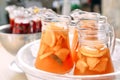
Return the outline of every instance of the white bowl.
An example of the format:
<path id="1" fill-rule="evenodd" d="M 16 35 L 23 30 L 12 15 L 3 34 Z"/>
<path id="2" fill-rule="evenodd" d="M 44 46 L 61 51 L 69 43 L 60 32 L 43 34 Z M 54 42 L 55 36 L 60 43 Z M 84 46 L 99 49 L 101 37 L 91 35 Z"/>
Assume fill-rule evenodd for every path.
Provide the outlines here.
<path id="1" fill-rule="evenodd" d="M 75 76 L 71 74 L 65 74 L 63 75 L 51 73 L 36 69 L 34 66 L 34 63 L 36 56 L 34 56 L 33 50 L 35 49 L 35 55 L 39 48 L 38 47 L 34 47 L 34 46 L 38 45 L 39 47 L 40 42 L 41 41 L 37 40 L 28 44 L 27 44 L 21 48 L 18 52 L 17 56 L 16 57 L 16 64 L 24 71 L 26 76 L 27 76 L 28 80 L 120 80 L 120 55 L 119 57 L 120 48 L 119 50 L 120 44 L 120 40 L 118 39 L 116 39 L 116 43 L 115 50 L 114 54 L 112 54 L 112 58 L 114 67 L 115 68 L 115 72 L 113 73 L 98 75 L 93 75 L 79 76 Z M 114 77 L 115 77 L 115 79 L 110 79 Z M 32 48 L 33 46 L 34 48 Z M 117 53 L 116 51 L 117 49 Z M 117 59 L 116 57 L 117 55 Z"/>

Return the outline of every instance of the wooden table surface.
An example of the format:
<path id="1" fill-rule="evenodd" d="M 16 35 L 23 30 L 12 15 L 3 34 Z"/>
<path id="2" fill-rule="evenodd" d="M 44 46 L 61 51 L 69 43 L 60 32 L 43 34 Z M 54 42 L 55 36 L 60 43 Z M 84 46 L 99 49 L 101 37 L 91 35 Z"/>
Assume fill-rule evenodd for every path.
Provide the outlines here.
<path id="1" fill-rule="evenodd" d="M 14 71 L 9 68 L 10 63 L 15 59 L 15 56 L 14 56 L 9 53 L 3 48 L 1 44 L 0 45 L 0 80 L 27 80 L 27 79 L 24 73 L 18 73 Z"/>

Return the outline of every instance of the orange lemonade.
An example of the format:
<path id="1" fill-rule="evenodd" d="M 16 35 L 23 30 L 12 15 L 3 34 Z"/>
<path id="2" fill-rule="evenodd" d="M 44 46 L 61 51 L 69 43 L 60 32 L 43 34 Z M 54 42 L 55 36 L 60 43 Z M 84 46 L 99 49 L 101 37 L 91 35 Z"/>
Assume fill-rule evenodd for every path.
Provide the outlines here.
<path id="1" fill-rule="evenodd" d="M 41 43 L 37 57 L 35 63 L 35 67 L 38 69 L 54 73 L 63 74 L 64 74 L 70 71 L 73 67 L 73 63 L 71 55 L 70 47 L 69 44 L 68 29 L 64 29 L 63 27 L 58 26 L 54 23 L 50 23 L 52 24 L 49 24 L 49 26 L 47 26 L 46 30 L 43 30 L 42 33 L 41 39 Z"/>
<path id="2" fill-rule="evenodd" d="M 77 75 L 89 75 L 100 74 L 104 74 L 114 72 L 114 70 L 110 56 L 109 48 L 107 48 L 107 46 L 105 44 L 98 40 L 94 40 L 93 42 L 88 42 L 87 44 L 87 42 L 84 44 L 81 43 L 81 44 L 78 49 L 77 58 L 77 60 L 75 66 L 74 74 Z"/>

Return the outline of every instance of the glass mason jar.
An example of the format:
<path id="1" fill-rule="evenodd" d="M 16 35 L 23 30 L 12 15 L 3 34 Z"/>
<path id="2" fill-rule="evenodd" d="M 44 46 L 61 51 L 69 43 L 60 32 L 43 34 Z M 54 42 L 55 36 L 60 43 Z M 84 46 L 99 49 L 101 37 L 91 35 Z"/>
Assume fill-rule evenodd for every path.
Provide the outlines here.
<path id="1" fill-rule="evenodd" d="M 111 57 L 110 55 L 113 49 L 110 49 L 114 47 L 114 32 L 112 28 L 107 21 L 106 17 L 99 15 L 101 14 L 95 13 L 87 12 L 79 10 L 75 10 L 71 15 L 73 19 L 74 20 L 78 20 L 78 21 L 75 28 L 72 46 L 72 52 L 73 58 L 75 62 L 75 67 L 74 74 L 77 75 L 85 75 L 102 74 L 114 72 L 114 69 L 112 64 Z M 108 65 L 109 67 L 109 68 L 107 67 Z"/>
<path id="2" fill-rule="evenodd" d="M 80 23 L 80 28 L 78 28 L 78 32 L 79 42 L 77 50 L 75 65 L 75 67 L 74 74 L 77 75 L 90 75 L 103 74 L 110 73 L 114 72 L 114 70 L 110 54 L 111 53 L 110 48 L 111 42 L 110 42 L 112 38 L 109 37 L 112 37 L 108 35 L 110 34 L 109 32 L 109 28 L 110 27 L 106 28 L 107 26 L 108 25 L 103 22 L 99 22 L 103 20 L 98 20 L 98 22 L 97 23 L 93 22 L 95 23 L 90 23 L 84 24 Z M 114 80 L 114 76 L 113 78 L 107 80 Z M 86 27 L 81 27 L 81 26 L 85 26 Z"/>
<path id="3" fill-rule="evenodd" d="M 35 6 L 29 8 L 26 10 L 30 11 L 32 15 L 31 16 L 31 25 L 33 29 L 33 33 L 41 32 L 42 26 L 41 22 L 41 18 L 40 18 L 43 13 L 41 12 L 43 12 L 47 9 L 43 8 L 39 8 Z"/>
<path id="4" fill-rule="evenodd" d="M 60 15 L 62 16 L 56 15 L 58 16 L 54 15 L 45 15 L 42 19 L 42 33 L 40 46 L 39 50 L 35 63 L 35 67 L 38 69 L 43 70 L 49 72 L 61 74 L 64 74 L 70 72 L 73 67 L 73 63 L 71 55 L 70 47 L 69 43 L 68 26 L 69 20 L 70 18 L 66 16 Z"/>
<path id="5" fill-rule="evenodd" d="M 15 19 L 14 24 L 13 30 L 12 33 L 17 34 L 26 34 L 33 33 L 33 29 L 31 23 L 31 13 L 29 11 L 25 10 L 19 10 L 18 8 L 17 13 L 18 13 Z"/>
<path id="6" fill-rule="evenodd" d="M 33 33 L 41 32 L 42 26 L 40 17 L 36 15 L 32 15 L 31 24 L 31 25 L 33 29 Z"/>
<path id="7" fill-rule="evenodd" d="M 75 57 L 77 52 L 79 40 L 78 42 L 78 28 L 82 28 L 95 29 L 98 27 L 96 25 L 98 22 L 100 14 L 96 13 L 92 13 L 79 10 L 74 10 L 76 11 L 73 11 L 71 15 L 73 19 L 74 22 L 75 20 L 75 25 L 73 26 L 75 26 L 73 30 L 74 30 L 73 33 L 73 37 L 72 42 L 71 49 L 73 60 L 77 60 L 76 59 Z"/>

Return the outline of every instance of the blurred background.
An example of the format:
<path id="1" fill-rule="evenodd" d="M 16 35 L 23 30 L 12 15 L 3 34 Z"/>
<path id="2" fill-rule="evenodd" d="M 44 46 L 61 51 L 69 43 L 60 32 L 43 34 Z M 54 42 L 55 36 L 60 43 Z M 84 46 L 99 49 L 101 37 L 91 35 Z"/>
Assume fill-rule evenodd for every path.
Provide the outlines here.
<path id="1" fill-rule="evenodd" d="M 75 9 L 80 9 L 86 11 L 93 12 L 97 12 L 103 15 L 108 17 L 109 23 L 111 23 L 114 27 L 116 35 L 116 37 L 120 38 L 120 26 L 119 28 L 120 24 L 120 0 L 0 0 L 0 25 L 4 25 L 9 23 L 9 19 L 7 11 L 5 11 L 5 7 L 9 5 L 16 5 L 18 6 L 29 7 L 33 6 L 42 7 L 40 8 L 44 7 L 49 8 L 60 14 L 64 14 L 69 15 L 70 12 Z"/>

